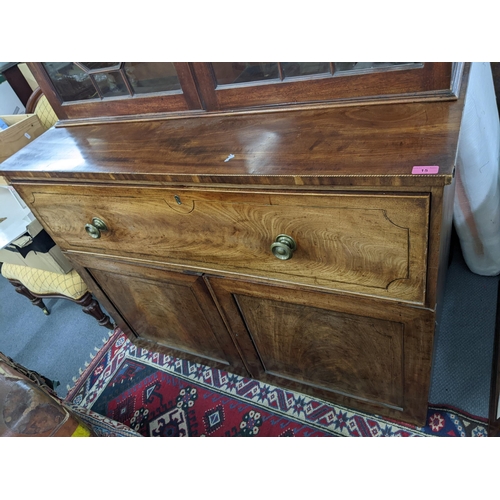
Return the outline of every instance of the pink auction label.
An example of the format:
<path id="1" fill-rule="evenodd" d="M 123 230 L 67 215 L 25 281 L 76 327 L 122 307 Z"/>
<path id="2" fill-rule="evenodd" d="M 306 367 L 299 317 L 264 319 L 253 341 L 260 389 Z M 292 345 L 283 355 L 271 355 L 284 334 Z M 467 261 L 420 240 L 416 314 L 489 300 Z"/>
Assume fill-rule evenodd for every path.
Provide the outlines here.
<path id="1" fill-rule="evenodd" d="M 420 175 L 423 174 L 437 174 L 439 171 L 439 166 L 414 166 L 412 170 L 412 174 Z"/>

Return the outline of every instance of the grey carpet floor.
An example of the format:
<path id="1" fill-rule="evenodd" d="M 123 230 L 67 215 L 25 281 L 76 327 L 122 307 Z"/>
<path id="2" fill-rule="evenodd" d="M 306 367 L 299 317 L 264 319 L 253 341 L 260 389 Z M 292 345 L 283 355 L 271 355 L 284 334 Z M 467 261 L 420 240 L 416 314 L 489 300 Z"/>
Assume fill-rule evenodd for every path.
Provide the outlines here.
<path id="1" fill-rule="evenodd" d="M 498 277 L 481 277 L 470 272 L 465 264 L 456 239 L 452 247 L 452 258 L 447 279 L 442 317 L 436 336 L 434 367 L 429 401 L 434 404 L 451 405 L 477 416 L 487 417 L 494 333 Z M 111 333 L 98 325 L 94 318 L 84 314 L 79 306 L 69 301 L 49 299 L 45 302 L 52 314 L 45 316 L 39 308 L 32 306 L 26 298 L 18 294 L 7 280 L 0 275 L 0 351 L 26 367 L 60 383 L 57 389 L 59 395 L 65 398 L 69 386 L 74 386 L 74 380 Z"/>
<path id="2" fill-rule="evenodd" d="M 67 394 L 68 388 L 74 386 L 74 380 L 109 337 L 110 331 L 99 325 L 93 317 L 84 314 L 80 306 L 68 300 L 60 299 L 48 299 L 44 301 L 51 314 L 46 316 L 40 308 L 33 306 L 27 298 L 17 293 L 14 288 L 4 277 L 0 275 L 0 352 L 29 369 L 37 372 L 49 379 L 60 383 L 55 389 L 59 396 L 64 398 Z"/>
<path id="3" fill-rule="evenodd" d="M 457 407 L 476 416 L 488 417 L 488 413 L 490 382 L 492 363 L 496 313 L 496 303 L 499 277 L 485 277 L 472 273 L 465 264 L 458 241 L 454 240 L 451 251 L 452 258 L 446 282 L 442 317 L 438 326 L 435 343 L 434 367 L 429 401 L 434 404 L 445 404 Z"/>

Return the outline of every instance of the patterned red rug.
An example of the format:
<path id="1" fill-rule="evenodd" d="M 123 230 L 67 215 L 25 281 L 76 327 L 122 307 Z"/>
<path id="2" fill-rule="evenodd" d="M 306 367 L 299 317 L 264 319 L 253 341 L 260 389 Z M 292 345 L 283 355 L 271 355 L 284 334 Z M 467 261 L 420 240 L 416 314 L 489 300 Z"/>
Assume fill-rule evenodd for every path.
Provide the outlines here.
<path id="1" fill-rule="evenodd" d="M 421 428 L 388 420 L 377 416 L 362 413 L 270 385 L 198 364 L 135 347 L 120 330 L 116 330 L 96 356 L 68 394 L 66 401 L 125 424 L 144 436 L 301 436 L 305 437 L 318 436 L 487 436 L 486 419 L 475 417 L 449 407 L 429 407 L 427 425 Z"/>

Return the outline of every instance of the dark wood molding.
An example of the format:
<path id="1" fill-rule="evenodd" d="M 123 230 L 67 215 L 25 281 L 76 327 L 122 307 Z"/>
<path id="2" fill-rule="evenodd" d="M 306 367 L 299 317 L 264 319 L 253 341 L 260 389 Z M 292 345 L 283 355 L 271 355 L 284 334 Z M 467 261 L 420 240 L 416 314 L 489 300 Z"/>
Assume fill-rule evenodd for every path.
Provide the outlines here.
<path id="1" fill-rule="evenodd" d="M 191 63 L 198 85 L 198 91 L 207 111 L 216 111 L 220 109 L 216 93 L 216 88 L 217 84 L 210 63 Z"/>
<path id="2" fill-rule="evenodd" d="M 40 87 L 37 87 L 33 92 L 30 97 L 26 105 L 26 113 L 34 113 L 35 111 L 36 106 L 41 97 L 44 95 Z"/>
<path id="3" fill-rule="evenodd" d="M 16 64 L 5 70 L 2 73 L 14 92 L 25 107 L 31 95 L 32 90 L 24 75 Z"/>
<path id="4" fill-rule="evenodd" d="M 104 117 L 111 116 L 115 117 L 141 114 L 178 112 L 201 109 L 201 103 L 197 95 L 195 82 L 188 63 L 175 63 L 182 90 L 164 93 L 158 93 L 146 95 L 126 96 L 101 100 L 78 101 L 72 102 L 62 102 L 57 92 L 45 70 L 42 63 L 27 63 L 29 67 L 56 114 L 60 119 L 85 119 L 89 117 Z"/>
<path id="5" fill-rule="evenodd" d="M 49 102 L 55 113 L 60 119 L 67 119 L 68 116 L 63 108 L 61 99 L 55 89 L 47 75 L 43 66 L 42 63 L 36 62 L 29 62 L 27 64 L 36 81 Z"/>
<path id="6" fill-rule="evenodd" d="M 181 82 L 182 90 L 189 110 L 199 110 L 203 108 L 203 104 L 202 104 L 193 72 L 190 63 L 174 63 L 175 68 L 180 82 Z"/>
<path id="7" fill-rule="evenodd" d="M 424 63 L 421 68 L 401 69 L 390 70 L 390 79 L 387 71 L 367 72 L 361 74 L 352 74 L 320 75 L 309 78 L 299 78 L 281 81 L 250 82 L 246 84 L 217 86 L 210 63 L 194 63 L 193 67 L 203 90 L 203 98 L 209 111 L 234 109 L 249 107 L 283 105 L 293 106 L 299 104 L 346 100 L 351 102 L 357 99 L 364 102 L 377 101 L 385 101 L 395 96 L 399 99 L 410 96 L 415 99 L 419 99 L 420 95 L 425 96 L 431 95 L 452 98 L 457 98 L 451 87 L 453 63 Z"/>
<path id="8" fill-rule="evenodd" d="M 319 112 L 311 110 L 282 113 L 212 116 L 169 120 L 126 122 L 113 126 L 106 124 L 83 127 L 54 128 L 37 139 L 36 145 L 28 145 L 16 154 L 16 162 L 11 158 L 2 162 L 2 169 L 8 177 L 18 180 L 71 179 L 76 182 L 90 175 L 94 181 L 130 180 L 130 174 L 137 181 L 170 183 L 279 185 L 304 186 L 348 185 L 355 181 L 357 185 L 441 185 L 451 183 L 455 164 L 457 141 L 464 94 L 458 101 L 429 103 L 332 108 Z M 415 160 L 424 165 L 439 165 L 439 173 L 435 175 L 411 175 Z M 69 169 L 67 163 L 59 161 L 62 154 L 76 161 Z M 272 144 L 265 139 L 271 130 L 274 138 Z M 100 139 L 87 149 L 88 141 L 96 137 Z M 236 155 L 229 161 L 225 162 L 229 154 Z"/>
<path id="9" fill-rule="evenodd" d="M 135 96 L 63 103 L 58 96 L 41 63 L 29 63 L 30 68 L 57 115 L 63 120 L 62 124 L 80 124 L 138 119 L 142 116 L 164 113 L 168 117 L 174 118 L 195 110 L 205 110 L 211 113 L 229 112 L 234 113 L 253 113 L 268 110 L 279 110 L 367 104 L 446 100 L 456 99 L 460 85 L 463 63 L 425 63 L 419 68 L 393 68 L 356 74 L 315 75 L 274 82 L 256 82 L 239 85 L 217 86 L 211 63 L 174 63 L 183 90 L 178 92 L 153 94 L 145 96 Z"/>
<path id="10" fill-rule="evenodd" d="M 149 121 L 159 121 L 192 118 L 196 119 L 202 116 L 212 118 L 231 116 L 254 115 L 262 115 L 288 112 L 336 109 L 362 105 L 369 106 L 392 104 L 401 104 L 443 102 L 456 100 L 455 94 L 447 91 L 440 92 L 426 94 L 422 93 L 417 96 L 409 96 L 405 95 L 391 96 L 378 101 L 362 99 L 349 99 L 320 103 L 297 103 L 292 105 L 280 104 L 268 108 L 262 107 L 248 108 L 244 107 L 232 110 L 210 111 L 206 109 L 145 114 L 114 116 L 99 116 L 61 120 L 56 126 L 61 127 L 70 127 L 77 126 Z"/>

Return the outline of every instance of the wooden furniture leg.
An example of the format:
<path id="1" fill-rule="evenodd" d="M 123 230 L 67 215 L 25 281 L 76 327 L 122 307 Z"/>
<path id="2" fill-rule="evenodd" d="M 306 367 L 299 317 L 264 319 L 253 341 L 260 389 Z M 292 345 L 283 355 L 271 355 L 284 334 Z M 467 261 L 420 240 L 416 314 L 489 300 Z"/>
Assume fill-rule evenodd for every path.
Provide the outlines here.
<path id="1" fill-rule="evenodd" d="M 49 315 L 50 313 L 46 307 L 43 301 L 40 297 L 37 297 L 30 292 L 20 281 L 14 280 L 9 279 L 8 281 L 15 287 L 16 292 L 28 298 L 32 303 L 32 304 L 41 308 L 45 315 Z"/>
<path id="2" fill-rule="evenodd" d="M 42 298 L 59 298 L 73 301 L 83 307 L 83 312 L 93 317 L 98 321 L 99 325 L 112 330 L 115 326 L 110 317 L 104 314 L 99 304 L 92 296 L 90 292 L 86 292 L 80 299 L 74 299 L 65 295 L 59 294 L 49 294 L 39 295 L 32 292 L 19 281 L 12 279 L 7 279 L 15 288 L 17 292 L 27 297 L 35 305 L 41 308 L 46 315 L 50 314 L 43 301 Z"/>
<path id="3" fill-rule="evenodd" d="M 92 316 L 98 321 L 99 325 L 103 326 L 109 329 L 114 329 L 114 325 L 108 316 L 104 314 L 100 307 L 99 303 L 95 300 L 89 292 L 75 302 L 82 306 L 83 312 Z"/>

